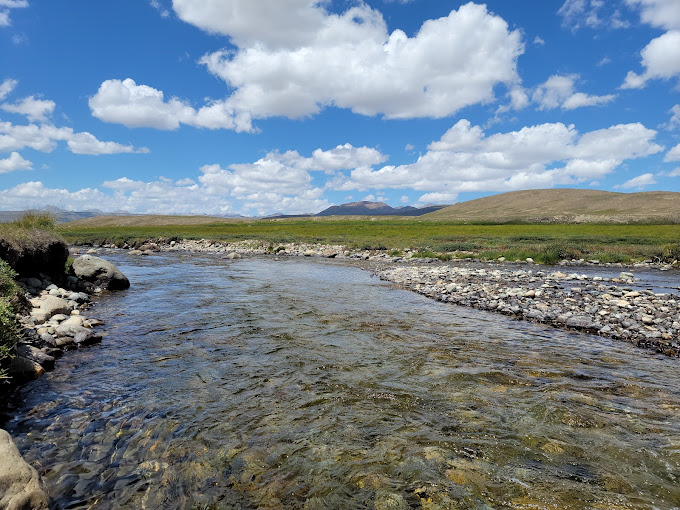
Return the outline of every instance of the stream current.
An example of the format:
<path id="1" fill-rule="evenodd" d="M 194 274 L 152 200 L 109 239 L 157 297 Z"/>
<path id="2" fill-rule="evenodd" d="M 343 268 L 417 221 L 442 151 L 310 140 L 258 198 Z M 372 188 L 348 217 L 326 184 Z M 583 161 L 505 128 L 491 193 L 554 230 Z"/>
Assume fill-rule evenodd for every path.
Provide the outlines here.
<path id="1" fill-rule="evenodd" d="M 405 508 L 533 508 L 680 509 L 680 374 L 677 361 L 620 342 L 511 320 L 503 316 L 436 302 L 383 282 L 356 267 L 308 259 L 250 258 L 230 261 L 207 255 L 182 253 L 136 258 L 123 254 L 105 255 L 132 280 L 129 291 L 101 295 L 92 315 L 105 321 L 106 336 L 101 345 L 66 353 L 54 371 L 20 389 L 4 423 L 26 458 L 43 475 L 54 508 L 188 508 Z"/>

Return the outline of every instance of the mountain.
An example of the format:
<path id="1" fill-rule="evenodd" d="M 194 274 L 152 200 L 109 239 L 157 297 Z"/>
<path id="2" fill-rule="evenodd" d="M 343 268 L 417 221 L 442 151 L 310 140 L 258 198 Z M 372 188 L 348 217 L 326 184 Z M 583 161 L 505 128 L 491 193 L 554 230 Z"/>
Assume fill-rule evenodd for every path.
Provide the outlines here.
<path id="1" fill-rule="evenodd" d="M 455 204 L 426 215 L 423 219 L 469 222 L 489 222 L 496 223 L 511 222 L 592 223 L 667 222 L 680 223 L 680 193 L 659 191 L 630 193 L 621 193 L 582 189 L 543 189 L 510 192 Z"/>
<path id="2" fill-rule="evenodd" d="M 419 216 L 433 212 L 448 206 L 443 205 L 437 206 L 428 206 L 421 208 L 417 208 L 409 206 L 394 208 L 382 202 L 378 202 L 360 201 L 336 206 L 332 206 L 316 214 L 315 216 L 355 215 L 360 216 L 368 215 L 373 216 Z"/>
<path id="3" fill-rule="evenodd" d="M 63 223 L 98 216 L 106 213 L 99 211 L 87 211 L 83 212 L 67 211 L 54 207 L 49 206 L 37 212 L 49 212 L 55 219 L 56 223 Z M 0 211 L 0 223 L 6 223 L 14 221 L 20 218 L 26 211 Z"/>

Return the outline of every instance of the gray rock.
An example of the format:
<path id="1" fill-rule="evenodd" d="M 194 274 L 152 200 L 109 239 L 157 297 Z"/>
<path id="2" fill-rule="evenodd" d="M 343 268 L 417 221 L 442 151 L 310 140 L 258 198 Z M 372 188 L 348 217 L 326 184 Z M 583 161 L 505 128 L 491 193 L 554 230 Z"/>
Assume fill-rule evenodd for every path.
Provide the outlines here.
<path id="1" fill-rule="evenodd" d="M 46 354 L 39 349 L 30 345 L 20 345 L 15 348 L 16 355 L 33 361 L 39 364 L 46 369 L 52 369 L 54 366 L 55 358 Z"/>
<path id="2" fill-rule="evenodd" d="M 580 329 L 600 329 L 601 326 L 595 323 L 590 317 L 586 316 L 574 316 L 567 319 L 565 326 Z"/>
<path id="3" fill-rule="evenodd" d="M 36 278 L 27 278 L 26 281 L 26 286 L 38 289 L 42 287 L 42 281 Z"/>
<path id="4" fill-rule="evenodd" d="M 33 379 L 37 379 L 42 376 L 45 372 L 44 368 L 38 363 L 30 359 L 17 355 L 12 358 L 7 372 L 12 376 L 20 380 Z"/>
<path id="5" fill-rule="evenodd" d="M 54 296 L 47 296 L 42 303 L 40 307 L 41 311 L 45 313 L 47 319 L 48 319 L 57 314 L 70 314 L 71 310 L 69 306 L 67 301 L 61 298 Z"/>
<path id="6" fill-rule="evenodd" d="M 73 269 L 76 276 L 82 279 L 108 290 L 120 290 L 129 288 L 130 284 L 128 279 L 111 263 L 101 258 L 90 255 L 84 255 L 75 259 L 73 263 Z"/>
<path id="7" fill-rule="evenodd" d="M 74 341 L 77 345 L 82 346 L 89 345 L 100 342 L 102 338 L 101 336 L 95 334 L 90 330 L 85 330 L 87 331 L 82 331 L 76 334 L 74 338 Z"/>
<path id="8" fill-rule="evenodd" d="M 4 510 L 42 510 L 48 508 L 48 496 L 36 470 L 24 461 L 9 434 L 0 428 L 0 508 Z"/>

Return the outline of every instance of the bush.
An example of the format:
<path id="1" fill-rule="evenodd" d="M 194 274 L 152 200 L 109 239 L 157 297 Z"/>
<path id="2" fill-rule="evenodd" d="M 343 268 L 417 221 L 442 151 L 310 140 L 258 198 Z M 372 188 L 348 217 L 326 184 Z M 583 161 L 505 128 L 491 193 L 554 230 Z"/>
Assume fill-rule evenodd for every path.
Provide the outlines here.
<path id="1" fill-rule="evenodd" d="M 661 255 L 660 259 L 664 262 L 671 262 L 675 261 L 680 260 L 680 243 L 675 243 L 673 244 L 668 244 L 663 246 L 661 251 Z"/>
<path id="2" fill-rule="evenodd" d="M 16 343 L 18 339 L 19 324 L 16 318 L 16 313 L 13 304 L 13 300 L 17 292 L 18 288 L 13 279 L 17 275 L 6 262 L 0 259 L 0 379 L 5 378 L 5 372 L 2 367 L 6 362 L 10 355 L 11 350 Z"/>
<path id="3" fill-rule="evenodd" d="M 29 211 L 24 213 L 20 218 L 13 222 L 14 225 L 22 229 L 29 230 L 33 229 L 46 230 L 54 230 L 56 222 L 55 218 L 51 213 L 34 211 Z"/>

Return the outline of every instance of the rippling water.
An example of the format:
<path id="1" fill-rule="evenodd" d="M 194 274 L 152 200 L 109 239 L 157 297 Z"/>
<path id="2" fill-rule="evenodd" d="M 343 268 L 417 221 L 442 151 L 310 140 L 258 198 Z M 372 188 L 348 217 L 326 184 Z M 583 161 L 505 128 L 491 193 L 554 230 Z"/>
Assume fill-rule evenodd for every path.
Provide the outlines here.
<path id="1" fill-rule="evenodd" d="M 14 435 L 26 459 L 42 472 L 55 508 L 380 508 L 558 508 L 678 508 L 680 497 L 680 381 L 678 360 L 657 356 L 619 342 L 512 321 L 496 315 L 438 303 L 381 282 L 360 269 L 305 259 L 248 259 L 229 261 L 201 255 L 182 254 L 137 258 L 120 255 L 109 256 L 132 280 L 131 290 L 102 297 L 92 315 L 105 320 L 108 334 L 101 345 L 66 354 L 53 372 L 24 388 L 5 427 Z"/>

